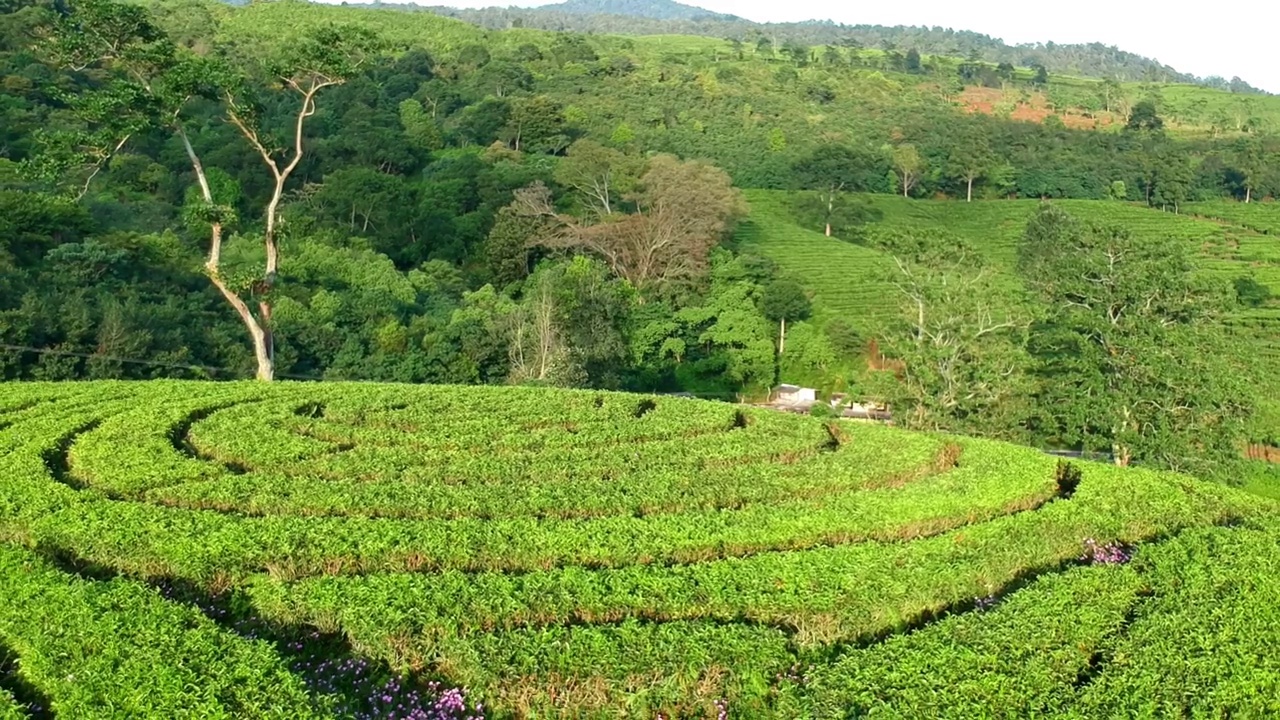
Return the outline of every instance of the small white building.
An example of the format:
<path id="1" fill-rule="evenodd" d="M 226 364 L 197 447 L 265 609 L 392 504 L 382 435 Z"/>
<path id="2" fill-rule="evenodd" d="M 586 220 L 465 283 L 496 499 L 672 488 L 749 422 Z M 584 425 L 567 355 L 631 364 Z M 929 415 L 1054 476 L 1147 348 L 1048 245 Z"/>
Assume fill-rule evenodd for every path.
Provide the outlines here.
<path id="1" fill-rule="evenodd" d="M 783 405 L 801 406 L 814 404 L 817 400 L 817 393 L 815 389 L 811 388 L 804 388 L 793 385 L 784 384 L 779 386 L 775 393 L 774 402 Z"/>

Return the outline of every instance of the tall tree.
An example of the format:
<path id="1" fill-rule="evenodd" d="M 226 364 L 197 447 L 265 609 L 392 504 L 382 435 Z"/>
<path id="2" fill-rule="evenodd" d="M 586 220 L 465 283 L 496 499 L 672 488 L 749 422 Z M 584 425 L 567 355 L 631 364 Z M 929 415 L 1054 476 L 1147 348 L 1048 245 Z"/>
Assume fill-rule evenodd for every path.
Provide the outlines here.
<path id="1" fill-rule="evenodd" d="M 872 151 L 841 144 L 823 144 L 799 159 L 792 165 L 792 176 L 795 189 L 823 191 L 827 193 L 850 192 L 875 192 L 884 190 L 884 177 L 892 170 L 889 159 Z"/>
<path id="2" fill-rule="evenodd" d="M 1125 94 L 1122 84 L 1114 77 L 1108 77 L 1102 82 L 1101 87 L 1100 94 L 1103 105 L 1106 112 L 1112 112 L 1118 110 L 1123 104 L 1125 100 Z"/>
<path id="3" fill-rule="evenodd" d="M 760 309 L 765 317 L 779 324 L 779 336 L 778 351 L 779 355 L 785 354 L 787 325 L 788 318 L 794 322 L 807 319 L 811 313 L 812 307 L 809 299 L 802 286 L 796 281 L 786 278 L 782 278 L 774 281 L 765 287 L 760 297 Z"/>
<path id="4" fill-rule="evenodd" d="M 912 233 L 878 232 L 868 239 L 868 243 L 892 256 L 895 268 L 889 279 L 899 292 L 901 313 L 887 329 L 880 344 L 889 359 L 881 364 L 901 370 L 887 381 L 885 392 L 898 422 L 913 428 L 973 432 L 1008 437 L 1020 436 L 1030 388 L 1026 374 L 1025 333 L 1030 320 L 1024 304 L 1001 286 L 996 274 L 966 242 L 951 236 L 927 237 Z"/>
<path id="5" fill-rule="evenodd" d="M 1154 189 L 1151 195 L 1151 205 L 1167 209 L 1172 208 L 1175 213 L 1180 212 L 1181 204 L 1187 201 L 1194 177 L 1189 158 L 1183 153 L 1170 147 L 1156 157 L 1154 176 Z"/>
<path id="6" fill-rule="evenodd" d="M 989 174 L 998 161 L 992 150 L 985 134 L 980 132 L 970 132 L 961 135 L 949 154 L 950 169 L 953 176 L 966 183 L 966 200 L 972 202 L 974 184 Z"/>
<path id="7" fill-rule="evenodd" d="M 910 192 L 918 184 L 926 164 L 914 144 L 903 144 L 893 147 L 891 152 L 893 164 L 898 175 L 903 197 L 910 197 Z"/>
<path id="8" fill-rule="evenodd" d="M 1266 159 L 1261 139 L 1256 136 L 1247 136 L 1236 141 L 1232 155 L 1232 162 L 1239 175 L 1240 180 L 1239 184 L 1244 190 L 1244 200 L 1247 204 L 1251 202 L 1260 179 L 1266 168 Z"/>
<path id="9" fill-rule="evenodd" d="M 879 216 L 878 211 L 848 193 L 842 192 L 840 188 L 810 192 L 797 193 L 792 201 L 794 212 L 804 225 L 814 224 L 825 233 L 826 237 L 836 237 L 848 241 L 856 241 L 863 225 Z"/>
<path id="10" fill-rule="evenodd" d="M 583 206 L 598 217 L 604 217 L 614 213 L 623 197 L 633 191 L 643 169 L 643 160 L 587 139 L 575 141 L 568 149 L 567 157 L 558 164 L 554 176 L 557 182 L 574 190 Z"/>
<path id="11" fill-rule="evenodd" d="M 922 66 L 921 55 L 917 49 L 911 48 L 906 52 L 904 63 L 904 67 L 907 72 L 914 74 L 918 74 L 922 72 Z"/>
<path id="12" fill-rule="evenodd" d="M 518 99 L 512 103 L 512 109 L 503 133 L 503 138 L 513 150 L 540 153 L 545 152 L 555 154 L 565 149 L 569 143 L 569 138 L 566 132 L 563 108 L 556 102 L 544 95 Z"/>
<path id="13" fill-rule="evenodd" d="M 368 30 L 355 27 L 324 27 L 298 37 L 264 59 L 256 70 L 295 95 L 297 105 L 288 149 L 283 151 L 262 124 L 263 106 L 250 74 L 179 49 L 151 20 L 144 9 L 107 0 L 78 0 L 46 30 L 45 51 L 63 67 L 80 70 L 100 67 L 111 78 L 102 89 L 82 95 L 77 110 L 90 132 L 80 134 L 80 139 L 53 145 L 64 166 L 75 164 L 89 168 L 85 188 L 103 165 L 137 133 L 151 126 L 167 129 L 181 139 L 205 205 L 198 210 L 211 232 L 205 272 L 245 325 L 253 344 L 259 380 L 274 379 L 274 346 L 272 334 L 272 292 L 279 273 L 279 211 L 288 181 L 304 157 L 305 122 L 316 113 L 316 99 L 322 90 L 341 84 L 366 61 L 378 44 Z M 223 231 L 231 209 L 217 202 L 205 166 L 190 140 L 186 115 L 190 102 L 199 96 L 222 101 L 227 118 L 260 157 L 271 174 L 271 191 L 266 204 L 263 234 L 264 265 L 260 276 L 244 284 L 223 276 L 222 269 Z M 72 155 L 57 149 L 76 148 Z"/>
<path id="14" fill-rule="evenodd" d="M 1164 120 L 1159 116 L 1156 103 L 1149 99 L 1144 99 L 1135 104 L 1130 112 L 1126 126 L 1127 130 L 1156 132 L 1162 130 L 1164 126 Z"/>
<path id="15" fill-rule="evenodd" d="M 1031 339 L 1041 384 L 1038 404 L 1045 417 L 1045 432 L 1087 450 L 1106 448 L 1119 466 L 1138 462 L 1177 470 L 1217 475 L 1237 461 L 1244 420 L 1249 412 L 1248 393 L 1231 364 L 1232 350 L 1217 318 L 1228 292 L 1201 284 L 1192 273 L 1188 246 L 1178 239 L 1138 240 L 1123 228 L 1082 224 L 1060 209 L 1045 205 L 1030 220 L 1020 249 L 1019 268 L 1028 285 L 1045 300 L 1049 313 Z"/>
<path id="16" fill-rule="evenodd" d="M 413 146 L 422 151 L 431 152 L 439 150 L 443 147 L 443 138 L 439 128 L 432 116 L 427 113 L 422 103 L 415 99 L 409 98 L 401 102 L 399 109 L 400 119 L 405 135 Z"/>

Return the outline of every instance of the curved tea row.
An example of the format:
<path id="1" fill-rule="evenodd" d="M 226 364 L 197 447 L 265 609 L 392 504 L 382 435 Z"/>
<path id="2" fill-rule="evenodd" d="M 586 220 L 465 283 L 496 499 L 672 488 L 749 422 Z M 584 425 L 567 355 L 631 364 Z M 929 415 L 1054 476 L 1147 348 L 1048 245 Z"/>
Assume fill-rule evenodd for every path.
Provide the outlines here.
<path id="1" fill-rule="evenodd" d="M 676 398 L 542 389 L 155 382 L 4 386 L 0 391 L 0 478 L 0 567 L 11 586 L 47 586 L 0 614 L 0 644 L 18 649 L 22 670 L 59 712 L 90 713 L 103 701 L 157 718 L 198 692 L 210 702 L 202 717 L 336 712 L 334 702 L 299 678 L 291 665 L 192 606 L 145 587 L 181 585 L 227 599 L 257 622 L 346 638 L 356 655 L 468 689 L 498 715 L 714 715 L 727 706 L 749 716 L 841 715 L 836 707 L 910 708 L 927 684 L 890 692 L 901 659 L 960 652 L 954 631 L 979 643 L 1011 643 L 1044 608 L 1023 598 L 1045 595 L 1065 604 L 1045 642 L 1067 649 L 1061 663 L 1025 682 L 1026 708 L 1083 708 L 1127 693 L 1138 678 L 1120 680 L 1098 661 L 1142 626 L 1143 613 L 1174 609 L 1139 564 L 1076 567 L 1090 548 L 1144 545 L 1139 557 L 1218 537 L 1257 544 L 1276 537 L 1266 502 L 1186 478 L 1087 465 L 1076 478 L 1040 453 L 973 439 L 936 437 Z M 44 603 L 47 620 L 73 616 L 86 633 L 113 626 L 125 602 L 152 632 L 113 641 L 125 665 L 176 652 L 171 680 L 141 705 L 131 681 L 100 677 L 96 658 L 78 659 L 99 684 L 89 696 L 43 661 L 66 649 L 23 616 L 47 594 L 67 603 Z M 964 677 L 994 670 L 975 667 L 944 683 L 974 708 Z M 1070 604 L 1092 593 L 1103 599 L 1097 609 Z M 431 718 L 475 711 L 454 702 Z M 217 691 L 225 677 L 259 678 Z"/>

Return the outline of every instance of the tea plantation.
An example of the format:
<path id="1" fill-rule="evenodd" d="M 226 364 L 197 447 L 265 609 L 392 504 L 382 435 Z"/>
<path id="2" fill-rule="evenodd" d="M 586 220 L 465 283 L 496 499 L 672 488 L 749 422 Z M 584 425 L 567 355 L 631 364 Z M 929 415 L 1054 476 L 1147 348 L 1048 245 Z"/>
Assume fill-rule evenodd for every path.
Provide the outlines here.
<path id="1" fill-rule="evenodd" d="M 1271 293 L 1270 299 L 1254 304 L 1243 304 L 1228 317 L 1231 328 L 1251 352 L 1246 364 L 1257 392 L 1258 413 L 1252 431 L 1257 441 L 1280 443 L 1280 244 L 1271 233 L 1280 232 L 1280 203 L 1242 203 L 1225 201 L 1187 204 L 1184 215 L 1116 201 L 1060 200 L 1054 202 L 1080 220 L 1120 226 L 1140 238 L 1168 237 L 1185 241 L 1194 251 L 1195 269 L 1202 277 L 1228 284 L 1246 277 Z M 737 232 L 739 247 L 771 258 L 813 295 L 814 315 L 822 322 L 841 317 L 869 336 L 876 336 L 899 314 L 901 296 L 894 284 L 895 268 L 892 257 L 863 245 L 827 237 L 808 228 L 793 208 L 795 195 L 779 191 L 750 190 L 751 217 Z M 945 233 L 965 239 L 979 252 L 1012 296 L 1023 290 L 1015 269 L 1018 243 L 1040 200 L 931 201 L 867 194 L 856 197 L 879 215 L 867 228 L 914 232 L 930 237 Z"/>
<path id="2" fill-rule="evenodd" d="M 148 383 L 8 384 L 0 393 L 0 718 L 857 717 L 1277 717 L 1280 701 L 1280 504 L 1183 476 L 1058 460 L 1031 450 L 981 440 L 925 435 L 678 398 L 524 388 L 467 388 L 347 384 L 207 384 L 168 381 Z"/>

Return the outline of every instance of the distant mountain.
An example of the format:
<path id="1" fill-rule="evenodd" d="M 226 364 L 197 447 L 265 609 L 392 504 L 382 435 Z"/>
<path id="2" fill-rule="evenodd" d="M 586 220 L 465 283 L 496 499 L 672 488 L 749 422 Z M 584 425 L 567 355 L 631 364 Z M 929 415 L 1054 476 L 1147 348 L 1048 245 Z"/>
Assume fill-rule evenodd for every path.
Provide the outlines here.
<path id="1" fill-rule="evenodd" d="M 701 8 L 669 0 L 567 0 L 566 2 L 534 8 L 537 12 L 562 13 L 578 15 L 610 15 L 661 20 L 685 20 L 689 21 L 712 20 L 746 22 L 735 16 L 717 13 Z"/>

